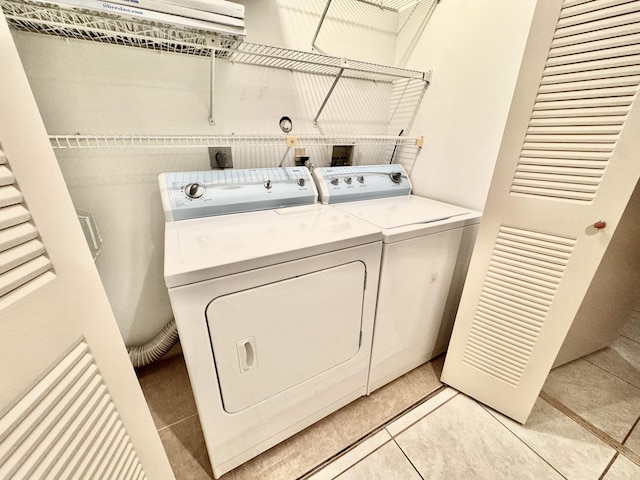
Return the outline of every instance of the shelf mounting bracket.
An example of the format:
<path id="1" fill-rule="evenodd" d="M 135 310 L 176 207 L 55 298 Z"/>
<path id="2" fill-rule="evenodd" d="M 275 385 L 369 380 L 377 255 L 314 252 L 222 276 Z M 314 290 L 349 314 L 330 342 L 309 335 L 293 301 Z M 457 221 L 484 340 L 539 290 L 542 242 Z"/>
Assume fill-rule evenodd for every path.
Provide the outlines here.
<path id="1" fill-rule="evenodd" d="M 318 119 L 326 105 L 328 101 L 343 73 L 346 67 L 346 60 L 342 59 L 342 65 L 332 84 L 323 101 L 318 111 L 313 120 L 313 125 L 316 129 L 318 126 Z"/>
<path id="2" fill-rule="evenodd" d="M 210 103 L 209 107 L 210 111 L 208 120 L 210 125 L 216 125 L 214 114 L 215 112 L 214 108 L 215 104 L 214 89 L 215 91 L 215 72 L 216 56 L 217 52 L 216 47 L 220 45 L 220 39 L 218 34 L 211 34 L 206 36 L 207 44 L 211 46 L 210 63 Z"/>

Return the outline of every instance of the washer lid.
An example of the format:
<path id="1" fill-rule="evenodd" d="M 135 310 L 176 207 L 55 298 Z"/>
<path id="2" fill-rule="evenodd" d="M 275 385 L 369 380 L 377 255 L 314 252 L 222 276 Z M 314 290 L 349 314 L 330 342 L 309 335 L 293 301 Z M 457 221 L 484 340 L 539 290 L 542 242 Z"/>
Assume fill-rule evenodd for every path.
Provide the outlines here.
<path id="1" fill-rule="evenodd" d="M 379 199 L 334 205 L 335 208 L 355 216 L 376 225 L 383 230 L 383 239 L 385 243 L 407 239 L 425 234 L 465 225 L 479 222 L 481 216 L 479 212 L 421 197 L 411 195 L 405 196 Z"/>
<path id="2" fill-rule="evenodd" d="M 308 206 L 245 213 L 170 222 L 165 222 L 165 282 L 169 288 L 224 276 L 333 251 L 379 241 L 383 238 L 380 229 L 373 225 L 331 207 L 317 204 Z"/>

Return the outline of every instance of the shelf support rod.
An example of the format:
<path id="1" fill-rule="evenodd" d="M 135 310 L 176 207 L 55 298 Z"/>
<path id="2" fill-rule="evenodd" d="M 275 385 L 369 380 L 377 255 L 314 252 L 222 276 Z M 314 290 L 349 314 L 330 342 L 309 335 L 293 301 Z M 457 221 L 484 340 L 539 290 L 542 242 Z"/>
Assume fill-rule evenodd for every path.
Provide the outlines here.
<path id="1" fill-rule="evenodd" d="M 342 75 L 345 69 L 345 64 L 343 61 L 343 65 L 340 69 L 334 80 L 319 109 L 316 115 L 313 120 L 313 126 L 317 128 L 319 124 L 317 123 L 318 119 L 326 105 L 331 95 Z"/>
<path id="2" fill-rule="evenodd" d="M 316 41 L 328 11 L 330 5 L 332 0 L 327 0 L 325 7 L 320 19 L 316 30 L 311 43 L 312 48 L 315 48 Z"/>
<path id="3" fill-rule="evenodd" d="M 210 75 L 210 106 L 209 125 L 215 125 L 214 108 L 215 73 L 216 53 L 216 49 L 211 50 Z"/>

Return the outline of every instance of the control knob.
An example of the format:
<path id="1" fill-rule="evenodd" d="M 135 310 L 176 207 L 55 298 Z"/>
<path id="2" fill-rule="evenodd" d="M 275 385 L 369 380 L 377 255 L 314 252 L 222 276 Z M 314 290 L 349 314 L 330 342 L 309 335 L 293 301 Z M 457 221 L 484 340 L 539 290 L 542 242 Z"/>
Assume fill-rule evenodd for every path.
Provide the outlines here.
<path id="1" fill-rule="evenodd" d="M 360 175 L 358 176 L 357 177 L 357 181 L 362 184 L 363 184 L 365 180 L 364 177 L 365 176 Z"/>
<path id="2" fill-rule="evenodd" d="M 195 199 L 199 198 L 204 194 L 205 190 L 203 186 L 196 182 L 187 184 L 184 188 L 184 193 L 190 198 Z"/>
<path id="3" fill-rule="evenodd" d="M 306 183 L 304 178 L 299 178 L 297 182 L 297 184 L 301 187 L 303 187 L 305 184 Z"/>
<path id="4" fill-rule="evenodd" d="M 345 183 L 349 185 L 352 183 L 352 178 L 350 177 L 346 177 L 344 180 Z"/>
<path id="5" fill-rule="evenodd" d="M 331 179 L 330 183 L 333 185 L 338 185 L 339 181 L 339 179 L 338 178 L 335 178 Z"/>
<path id="6" fill-rule="evenodd" d="M 269 179 L 264 182 L 264 187 L 268 190 L 270 190 L 272 187 L 272 183 L 270 179 Z"/>
<path id="7" fill-rule="evenodd" d="M 396 172 L 389 174 L 390 178 L 392 181 L 392 182 L 397 184 L 401 183 L 402 179 L 402 174 L 399 172 Z"/>

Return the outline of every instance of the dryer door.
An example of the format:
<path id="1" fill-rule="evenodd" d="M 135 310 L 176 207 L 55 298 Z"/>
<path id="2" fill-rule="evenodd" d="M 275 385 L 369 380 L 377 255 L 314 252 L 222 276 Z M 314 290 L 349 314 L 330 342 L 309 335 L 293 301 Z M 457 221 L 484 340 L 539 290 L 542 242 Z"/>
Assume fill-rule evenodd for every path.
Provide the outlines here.
<path id="1" fill-rule="evenodd" d="M 357 261 L 215 298 L 207 307 L 206 314 L 224 408 L 228 413 L 236 413 L 342 364 L 355 356 L 359 351 L 365 281 L 365 264 Z M 328 284 L 332 295 L 326 295 Z"/>

